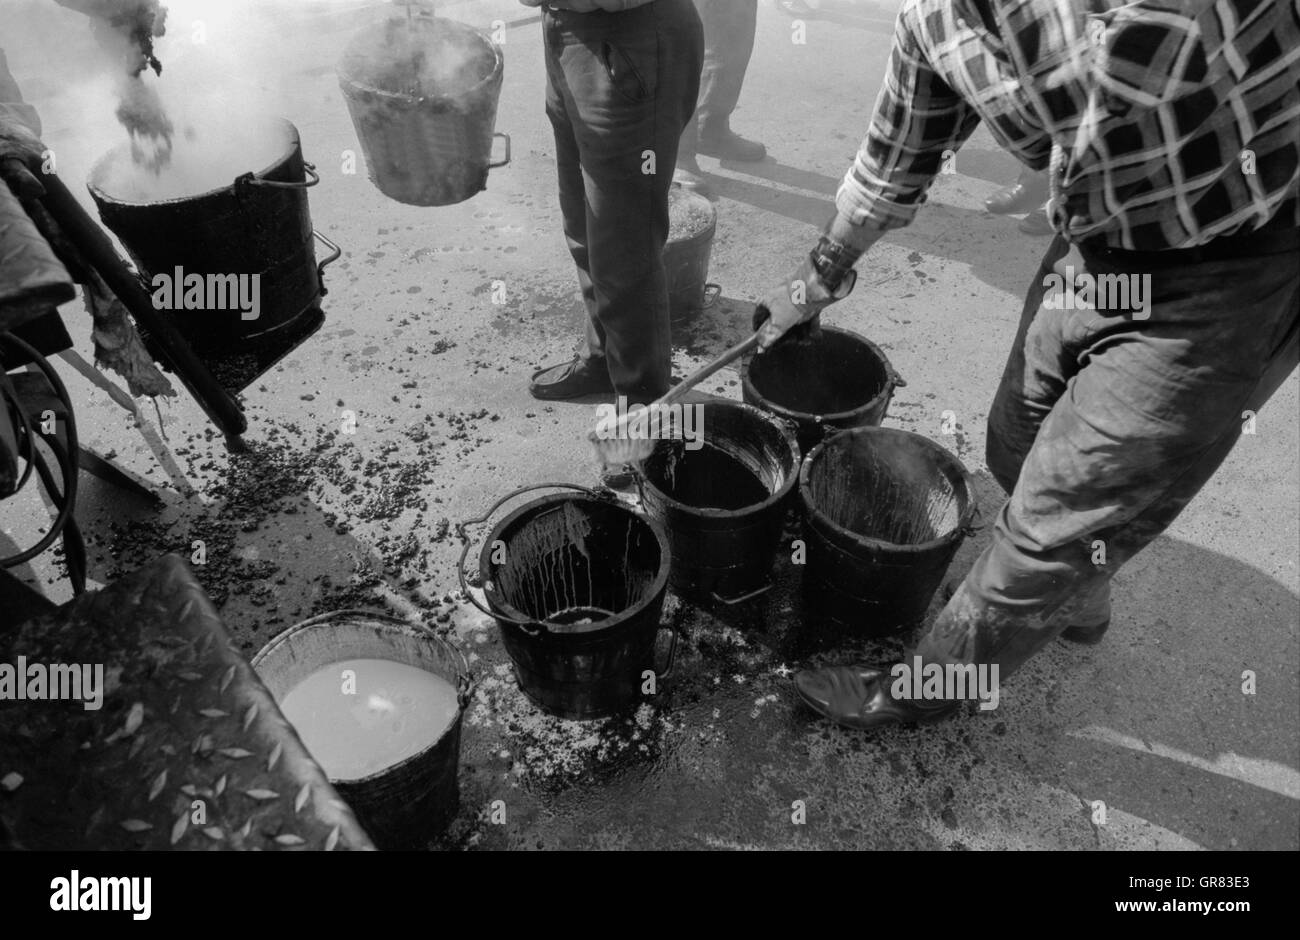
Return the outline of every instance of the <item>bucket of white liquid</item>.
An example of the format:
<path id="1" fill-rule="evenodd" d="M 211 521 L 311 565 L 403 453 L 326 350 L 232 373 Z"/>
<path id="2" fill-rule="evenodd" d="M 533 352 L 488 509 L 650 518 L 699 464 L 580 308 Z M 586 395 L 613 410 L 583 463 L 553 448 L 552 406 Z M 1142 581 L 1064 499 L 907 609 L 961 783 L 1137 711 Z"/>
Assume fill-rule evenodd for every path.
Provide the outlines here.
<path id="1" fill-rule="evenodd" d="M 462 716 L 470 695 L 470 671 L 463 655 L 429 629 L 372 612 L 348 610 L 327 614 L 299 624 L 273 638 L 252 660 L 252 665 L 309 751 L 380 849 L 421 848 L 444 831 L 458 810 L 458 770 Z"/>

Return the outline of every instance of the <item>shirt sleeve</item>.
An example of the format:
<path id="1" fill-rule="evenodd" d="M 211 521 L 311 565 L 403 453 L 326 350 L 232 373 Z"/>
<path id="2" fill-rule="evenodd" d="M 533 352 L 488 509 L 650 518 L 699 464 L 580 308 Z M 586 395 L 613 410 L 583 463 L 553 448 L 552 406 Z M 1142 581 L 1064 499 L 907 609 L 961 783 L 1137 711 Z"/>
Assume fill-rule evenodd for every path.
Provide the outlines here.
<path id="1" fill-rule="evenodd" d="M 876 100 L 872 123 L 852 165 L 839 188 L 836 199 L 838 213 L 854 224 L 882 230 L 910 224 L 944 162 L 946 152 L 949 157 L 966 141 L 979 123 L 979 115 L 932 69 L 925 50 L 924 26 L 916 0 L 908 0 L 899 14 L 885 80 Z"/>

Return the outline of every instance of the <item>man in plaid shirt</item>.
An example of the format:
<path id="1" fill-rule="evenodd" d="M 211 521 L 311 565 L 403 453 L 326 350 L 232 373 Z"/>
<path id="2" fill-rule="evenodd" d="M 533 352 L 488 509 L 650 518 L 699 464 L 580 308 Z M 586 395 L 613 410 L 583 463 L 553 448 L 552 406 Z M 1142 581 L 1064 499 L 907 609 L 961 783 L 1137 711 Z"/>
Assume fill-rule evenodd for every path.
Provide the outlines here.
<path id="1" fill-rule="evenodd" d="M 987 465 L 1010 495 L 994 525 L 993 539 L 913 652 L 925 665 L 996 665 L 1004 678 L 1056 637 L 1097 643 L 1110 621 L 1110 581 L 1118 568 L 1166 529 L 1219 467 L 1249 420 L 1300 362 L 1300 5 L 1287 0 L 907 0 L 898 18 L 895 41 L 870 130 L 837 195 L 837 213 L 799 271 L 768 298 L 764 347 L 852 290 L 853 264 L 885 231 L 910 223 L 943 161 L 983 120 L 997 140 L 1031 169 L 1050 167 L 1054 237 L 1030 291 L 988 422 Z M 889 667 L 843 666 L 798 673 L 795 686 L 812 709 L 857 729 L 944 717 L 961 703 L 896 698 Z"/>

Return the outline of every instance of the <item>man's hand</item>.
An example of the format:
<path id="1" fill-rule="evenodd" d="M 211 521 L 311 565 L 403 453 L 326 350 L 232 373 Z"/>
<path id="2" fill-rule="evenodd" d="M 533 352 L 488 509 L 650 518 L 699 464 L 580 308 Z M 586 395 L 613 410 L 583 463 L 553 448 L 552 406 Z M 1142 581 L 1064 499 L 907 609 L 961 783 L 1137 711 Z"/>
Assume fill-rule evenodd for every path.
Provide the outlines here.
<path id="1" fill-rule="evenodd" d="M 120 50 L 125 53 L 127 73 L 134 76 L 149 68 L 160 75 L 162 66 L 153 52 L 153 39 L 165 35 L 166 8 L 161 5 L 160 0 L 54 0 L 58 4 L 85 14 L 94 21 L 92 31 L 103 47 L 116 52 Z"/>
<path id="2" fill-rule="evenodd" d="M 854 277 L 852 271 L 833 294 L 813 266 L 810 258 L 805 258 L 799 269 L 792 276 L 772 290 L 759 306 L 755 316 L 757 330 L 765 314 L 767 319 L 761 323 L 762 333 L 759 342 L 759 351 L 764 352 L 795 326 L 815 320 L 826 307 L 848 295 L 853 286 Z"/>
<path id="3" fill-rule="evenodd" d="M 159 37 L 165 34 L 165 10 L 158 0 L 54 0 L 60 5 L 114 25 L 129 23 L 143 27 L 148 27 L 150 35 Z"/>

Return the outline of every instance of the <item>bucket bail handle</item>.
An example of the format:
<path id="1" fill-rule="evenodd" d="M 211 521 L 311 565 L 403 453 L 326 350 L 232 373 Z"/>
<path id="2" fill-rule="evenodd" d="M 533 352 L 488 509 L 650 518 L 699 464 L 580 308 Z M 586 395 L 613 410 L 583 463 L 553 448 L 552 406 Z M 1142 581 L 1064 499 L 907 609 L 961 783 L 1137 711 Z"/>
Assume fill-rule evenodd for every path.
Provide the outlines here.
<path id="1" fill-rule="evenodd" d="M 501 497 L 480 517 L 464 520 L 456 524 L 455 531 L 463 546 L 457 567 L 458 580 L 462 592 L 474 607 L 495 620 L 509 622 L 533 636 L 546 632 L 545 626 L 538 620 L 519 620 L 491 610 L 479 602 L 471 592 L 465 573 L 465 565 L 472 542 L 466 530 L 467 526 L 483 524 L 490 520 L 499 508 L 512 499 L 526 493 L 544 489 L 565 489 L 577 491 L 596 499 L 607 500 L 614 497 L 603 492 L 576 484 L 564 483 L 540 483 L 520 487 Z"/>

